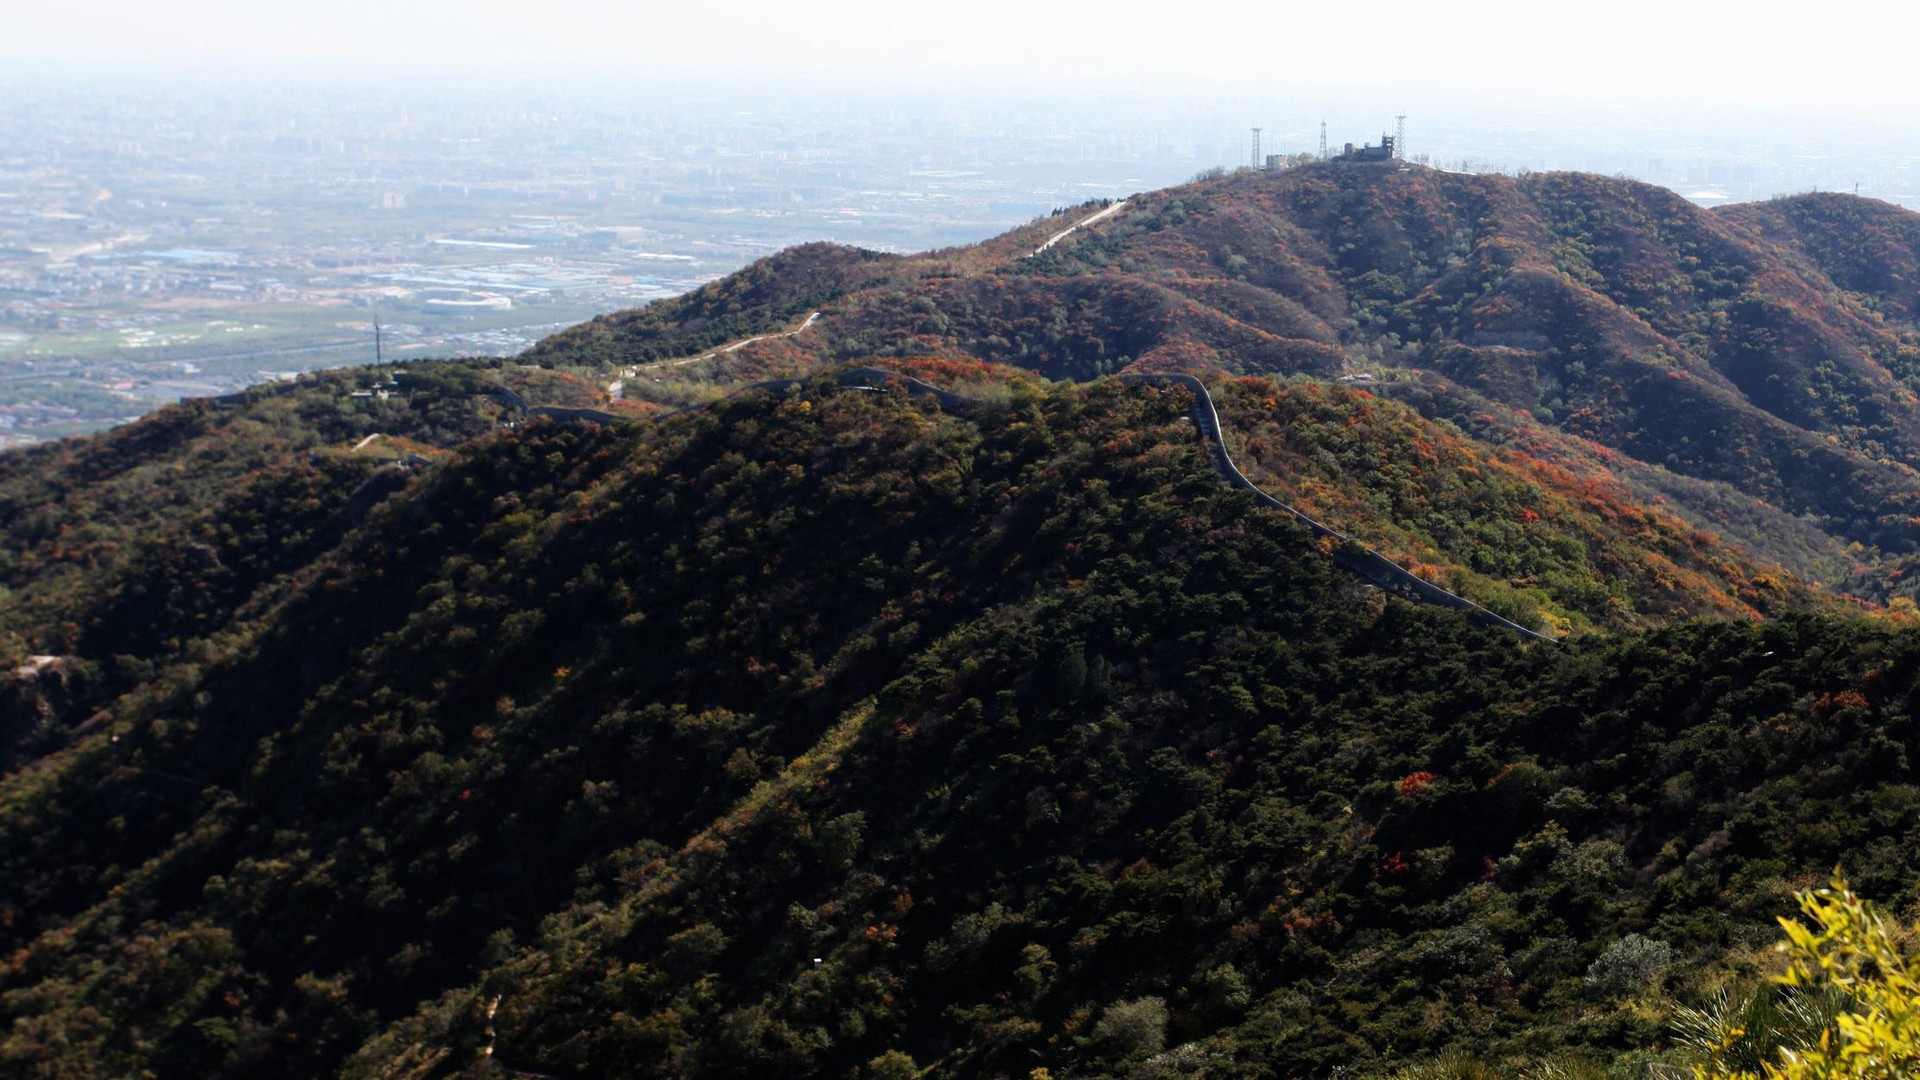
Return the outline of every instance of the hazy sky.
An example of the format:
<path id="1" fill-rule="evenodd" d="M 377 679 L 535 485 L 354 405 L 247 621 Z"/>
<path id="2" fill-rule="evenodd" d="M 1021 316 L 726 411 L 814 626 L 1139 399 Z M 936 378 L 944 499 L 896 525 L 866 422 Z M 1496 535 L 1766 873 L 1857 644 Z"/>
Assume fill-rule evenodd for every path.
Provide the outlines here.
<path id="1" fill-rule="evenodd" d="M 1063 84 L 1081 89 L 1187 86 L 1197 90 L 1367 87 L 1390 92 L 1425 90 L 1527 100 L 1545 96 L 1599 101 L 1654 98 L 1767 107 L 1840 105 L 1910 116 L 1916 95 L 1909 78 L 1920 8 L 1909 2 L 1817 6 L 1633 0 L 1581 4 L 1557 0 L 1493 0 L 1479 3 L 1169 0 L 1149 4 L 1038 0 L 727 0 L 624 0 L 62 0 L 7 0 L 0 54 L 2 59 L 196 67 L 213 74 L 303 69 L 308 75 L 372 64 L 391 72 L 494 68 L 691 75 L 710 80 L 771 77 L 826 82 L 892 80 L 916 85 Z"/>

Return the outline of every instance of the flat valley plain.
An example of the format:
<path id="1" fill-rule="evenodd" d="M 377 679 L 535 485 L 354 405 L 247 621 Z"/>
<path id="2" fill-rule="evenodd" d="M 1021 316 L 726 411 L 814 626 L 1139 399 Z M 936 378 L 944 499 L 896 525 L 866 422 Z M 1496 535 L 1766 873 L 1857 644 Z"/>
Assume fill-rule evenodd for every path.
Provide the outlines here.
<path id="1" fill-rule="evenodd" d="M 677 84 L 614 86 L 470 80 L 366 82 L 353 89 L 16 73 L 0 84 L 9 107 L 0 118 L 0 445 L 20 445 L 124 423 L 168 402 L 375 359 L 375 317 L 387 359 L 515 356 L 549 333 L 592 316 L 683 293 L 787 246 L 824 239 L 895 254 L 972 243 L 1064 206 L 1167 186 L 1207 169 L 1245 164 L 1249 123 L 1265 123 L 1265 153 L 1313 150 L 1320 118 L 1330 118 L 1335 141 L 1372 139 L 1396 108 L 1363 100 L 1312 101 L 1278 92 L 1232 99 L 884 98 L 867 92 L 794 94 L 744 83 L 723 91 Z M 1913 161 L 1886 132 L 1791 121 L 1761 131 L 1740 118 L 1678 130 L 1654 110 L 1544 115 L 1424 101 L 1413 118 L 1412 158 L 1462 172 L 1569 168 L 1650 179 L 1705 205 L 1815 189 L 1853 189 L 1914 208 Z"/>

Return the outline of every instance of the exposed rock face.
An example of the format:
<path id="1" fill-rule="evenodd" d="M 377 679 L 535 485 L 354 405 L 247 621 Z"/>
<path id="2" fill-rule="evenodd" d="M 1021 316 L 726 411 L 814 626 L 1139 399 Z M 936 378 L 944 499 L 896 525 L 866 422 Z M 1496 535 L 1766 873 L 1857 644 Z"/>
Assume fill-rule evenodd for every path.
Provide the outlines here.
<path id="1" fill-rule="evenodd" d="M 61 656 L 32 656 L 0 678 L 0 768 L 10 771 L 49 751 L 61 741 L 76 703 L 83 696 L 85 676 L 75 659 Z"/>

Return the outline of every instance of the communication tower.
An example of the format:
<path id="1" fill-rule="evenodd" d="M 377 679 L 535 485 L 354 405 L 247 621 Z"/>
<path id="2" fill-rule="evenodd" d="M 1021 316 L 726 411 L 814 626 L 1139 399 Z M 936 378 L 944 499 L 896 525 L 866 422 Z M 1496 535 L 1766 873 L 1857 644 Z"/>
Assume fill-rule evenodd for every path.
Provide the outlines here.
<path id="1" fill-rule="evenodd" d="M 1327 128 L 1326 122 L 1323 118 L 1320 127 L 1319 152 L 1319 158 L 1325 161 L 1328 157 Z"/>
<path id="2" fill-rule="evenodd" d="M 1257 169 L 1262 165 L 1261 148 L 1261 138 L 1262 128 L 1254 125 L 1251 129 L 1251 143 L 1250 166 Z"/>
<path id="3" fill-rule="evenodd" d="M 381 333 L 377 304 L 373 314 L 373 323 L 376 351 L 376 365 L 383 364 Z"/>
<path id="4" fill-rule="evenodd" d="M 1406 114 L 1402 113 L 1396 116 L 1396 131 L 1394 143 L 1394 152 L 1396 157 L 1403 160 L 1407 158 L 1405 138 L 1405 128 Z"/>

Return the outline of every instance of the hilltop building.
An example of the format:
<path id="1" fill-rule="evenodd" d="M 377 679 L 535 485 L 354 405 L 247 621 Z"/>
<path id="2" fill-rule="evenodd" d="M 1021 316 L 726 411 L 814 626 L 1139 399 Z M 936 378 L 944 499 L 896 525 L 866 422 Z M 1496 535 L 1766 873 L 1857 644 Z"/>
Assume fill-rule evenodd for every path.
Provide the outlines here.
<path id="1" fill-rule="evenodd" d="M 1396 141 L 1394 136 L 1383 134 L 1380 146 L 1370 145 L 1358 147 L 1351 143 L 1345 144 L 1344 151 L 1334 160 L 1353 162 L 1391 161 L 1396 157 Z"/>

